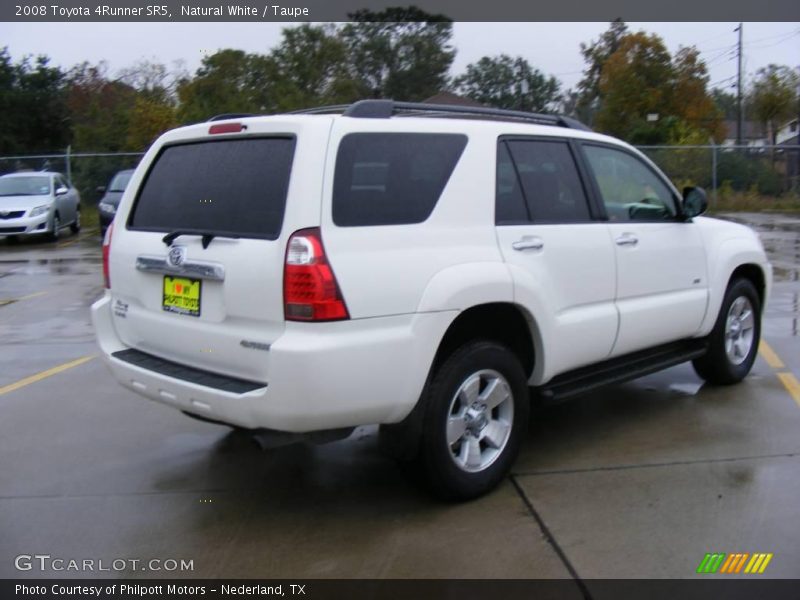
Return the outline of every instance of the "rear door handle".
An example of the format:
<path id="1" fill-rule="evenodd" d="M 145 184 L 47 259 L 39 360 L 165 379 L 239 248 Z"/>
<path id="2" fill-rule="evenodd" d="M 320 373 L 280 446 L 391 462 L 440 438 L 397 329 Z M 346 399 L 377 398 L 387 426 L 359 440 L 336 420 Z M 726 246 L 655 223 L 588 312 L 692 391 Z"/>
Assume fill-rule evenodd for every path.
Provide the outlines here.
<path id="1" fill-rule="evenodd" d="M 634 234 L 628 233 L 623 233 L 615 239 L 615 243 L 619 246 L 636 246 L 638 243 L 638 238 Z"/>
<path id="2" fill-rule="evenodd" d="M 533 236 L 525 236 L 519 240 L 512 243 L 512 248 L 517 251 L 532 250 L 541 250 L 545 244 L 541 238 Z"/>

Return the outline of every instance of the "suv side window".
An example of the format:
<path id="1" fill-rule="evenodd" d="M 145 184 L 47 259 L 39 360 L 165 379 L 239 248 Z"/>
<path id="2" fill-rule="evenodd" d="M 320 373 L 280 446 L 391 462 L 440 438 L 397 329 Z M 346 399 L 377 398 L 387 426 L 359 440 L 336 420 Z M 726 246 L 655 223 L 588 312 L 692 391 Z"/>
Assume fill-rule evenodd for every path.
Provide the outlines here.
<path id="1" fill-rule="evenodd" d="M 339 146 L 334 177 L 332 216 L 336 226 L 368 226 L 410 224 L 423 222 L 430 216 L 466 145 L 467 136 L 458 134 L 388 133 L 353 133 L 345 136 Z"/>
<path id="2" fill-rule="evenodd" d="M 610 221 L 669 221 L 675 219 L 677 212 L 676 204 L 673 192 L 649 167 L 636 157 L 626 152 L 608 147 L 587 144 L 583 146 L 586 157 L 596 181 Z"/>
<path id="3" fill-rule="evenodd" d="M 525 203 L 528 220 L 538 223 L 575 223 L 591 221 L 587 198 L 570 147 L 566 141 L 554 140 L 509 140 L 500 144 L 506 145 L 513 171 Z M 505 178 L 501 178 L 504 158 L 503 152 L 499 151 L 498 168 L 497 221 L 505 220 L 511 207 L 517 202 L 513 196 L 507 198 L 503 197 L 501 185 L 509 186 Z M 511 193 L 516 193 L 516 189 L 512 186 Z M 517 216 L 522 211 L 516 210 Z"/>
<path id="4" fill-rule="evenodd" d="M 531 222 L 531 216 L 528 210 L 517 175 L 516 170 L 506 143 L 501 141 L 498 146 L 496 182 L 496 196 L 495 219 L 496 224 L 524 224 Z"/>

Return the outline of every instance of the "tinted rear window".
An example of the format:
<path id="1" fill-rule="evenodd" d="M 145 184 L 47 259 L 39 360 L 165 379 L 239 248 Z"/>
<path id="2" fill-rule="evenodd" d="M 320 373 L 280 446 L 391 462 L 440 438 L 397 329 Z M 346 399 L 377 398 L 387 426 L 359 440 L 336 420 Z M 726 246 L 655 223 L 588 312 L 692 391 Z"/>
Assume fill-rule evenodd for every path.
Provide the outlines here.
<path id="1" fill-rule="evenodd" d="M 293 138 L 255 138 L 249 139 L 224 140 L 169 146 L 163 149 L 152 166 L 140 191 L 128 223 L 129 228 L 152 231 L 196 230 L 205 232 L 235 234 L 244 237 L 276 239 L 279 235 L 283 219 L 295 142 Z"/>
<path id="2" fill-rule="evenodd" d="M 340 144 L 337 158 L 333 194 L 333 220 L 337 226 L 363 226 L 409 224 L 425 221 L 431 214 L 467 142 L 467 136 L 456 134 L 378 133 L 358 133 L 345 136 Z"/>

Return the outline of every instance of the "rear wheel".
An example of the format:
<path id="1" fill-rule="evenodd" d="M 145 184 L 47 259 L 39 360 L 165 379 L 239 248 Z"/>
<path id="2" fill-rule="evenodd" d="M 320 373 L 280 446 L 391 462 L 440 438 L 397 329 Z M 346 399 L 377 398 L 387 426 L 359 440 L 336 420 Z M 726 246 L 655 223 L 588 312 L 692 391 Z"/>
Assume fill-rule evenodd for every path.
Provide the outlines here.
<path id="1" fill-rule="evenodd" d="M 509 471 L 517 455 L 527 426 L 530 407 L 525 374 L 518 358 L 506 346 L 490 341 L 473 341 L 459 348 L 438 368 L 424 395 L 425 409 L 419 458 L 428 483 L 436 494 L 445 498 L 462 500 L 476 497 L 494 488 Z"/>
<path id="2" fill-rule="evenodd" d="M 737 383 L 746 377 L 750 371 L 755 360 L 760 339 L 760 300 L 756 289 L 751 281 L 739 278 L 732 281 L 728 287 L 715 326 L 708 338 L 709 350 L 705 355 L 692 361 L 697 374 L 710 383 L 722 385 Z"/>

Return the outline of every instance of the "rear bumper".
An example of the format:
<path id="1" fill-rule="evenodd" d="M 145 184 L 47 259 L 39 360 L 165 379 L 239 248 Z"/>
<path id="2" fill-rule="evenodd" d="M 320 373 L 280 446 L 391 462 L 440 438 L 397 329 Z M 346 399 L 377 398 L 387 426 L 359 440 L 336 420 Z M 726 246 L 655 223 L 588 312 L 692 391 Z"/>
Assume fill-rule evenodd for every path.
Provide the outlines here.
<path id="1" fill-rule="evenodd" d="M 116 358 L 111 354 L 127 349 L 116 333 L 112 319 L 111 297 L 107 294 L 92 306 L 92 318 L 98 342 L 105 361 L 118 381 L 126 387 L 152 400 L 207 418 L 246 428 L 264 428 L 297 433 L 357 426 L 366 424 L 399 422 L 410 412 L 419 398 L 440 340 L 456 315 L 457 311 L 404 315 L 327 323 L 287 323 L 284 334 L 273 343 L 269 350 L 270 377 L 263 387 L 241 394 L 228 392 L 170 376 Z"/>

